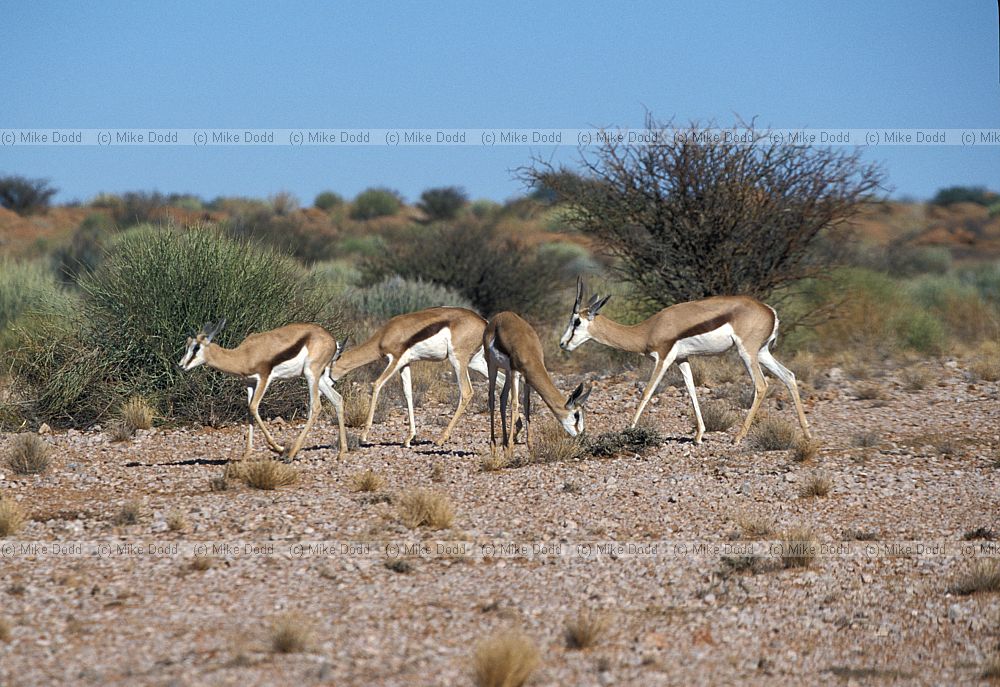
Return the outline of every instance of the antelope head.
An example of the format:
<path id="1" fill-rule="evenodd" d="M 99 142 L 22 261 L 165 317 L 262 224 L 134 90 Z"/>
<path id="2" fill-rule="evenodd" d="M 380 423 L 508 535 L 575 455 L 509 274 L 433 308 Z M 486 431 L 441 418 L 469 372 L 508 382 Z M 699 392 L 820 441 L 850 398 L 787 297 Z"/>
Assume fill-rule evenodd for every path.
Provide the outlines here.
<path id="1" fill-rule="evenodd" d="M 193 337 L 188 337 L 186 350 L 184 355 L 179 363 L 179 367 L 185 371 L 190 370 L 204 363 L 205 361 L 205 350 L 209 345 L 218 333 L 226 325 L 226 319 L 224 318 L 214 325 L 208 324 L 204 325 L 198 333 Z"/>
<path id="2" fill-rule="evenodd" d="M 587 304 L 583 306 L 584 285 L 582 278 L 578 277 L 576 298 L 574 304 L 569 324 L 560 341 L 560 346 L 563 350 L 571 351 L 591 338 L 589 328 L 595 317 L 609 299 L 611 295 L 601 298 L 596 295 L 592 296 Z"/>
<path id="3" fill-rule="evenodd" d="M 584 429 L 584 405 L 592 390 L 592 387 L 585 388 L 582 382 L 573 392 L 569 397 L 565 405 L 567 415 L 561 419 L 562 426 L 569 435 L 575 437 L 583 433 Z"/>

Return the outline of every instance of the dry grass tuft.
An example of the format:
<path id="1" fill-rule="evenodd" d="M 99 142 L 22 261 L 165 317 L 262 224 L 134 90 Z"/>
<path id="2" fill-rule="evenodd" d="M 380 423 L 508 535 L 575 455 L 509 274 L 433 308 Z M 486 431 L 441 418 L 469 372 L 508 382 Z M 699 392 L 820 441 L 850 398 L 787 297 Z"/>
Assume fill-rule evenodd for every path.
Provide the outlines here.
<path id="1" fill-rule="evenodd" d="M 166 522 L 169 531 L 174 532 L 180 532 L 187 528 L 187 522 L 184 514 L 179 511 L 173 511 L 168 516 Z"/>
<path id="2" fill-rule="evenodd" d="M 1000 681 L 1000 655 L 995 655 L 991 657 L 984 663 L 982 671 L 980 674 L 983 679 L 996 681 Z"/>
<path id="3" fill-rule="evenodd" d="M 355 492 L 373 492 L 377 491 L 384 485 L 385 481 L 382 476 L 370 469 L 364 470 L 366 471 L 354 473 L 349 479 L 351 490 Z"/>
<path id="4" fill-rule="evenodd" d="M 115 420 L 111 422 L 108 431 L 108 433 L 110 440 L 117 443 L 126 441 L 132 438 L 135 434 L 135 430 L 129 426 L 124 422 L 120 420 Z"/>
<path id="5" fill-rule="evenodd" d="M 571 461 L 581 459 L 587 452 L 587 448 L 581 439 L 569 436 L 561 426 L 553 422 L 545 422 L 537 429 L 533 430 L 532 443 L 530 450 L 530 463 L 542 464 Z"/>
<path id="6" fill-rule="evenodd" d="M 818 453 L 821 446 L 820 441 L 813 439 L 808 439 L 804 437 L 800 437 L 795 443 L 791 450 L 792 458 L 795 462 L 802 463 L 810 461 L 815 458 Z"/>
<path id="7" fill-rule="evenodd" d="M 11 499 L 0 498 L 0 537 L 5 537 L 14 534 L 19 531 L 26 518 L 23 510 L 17 502 Z"/>
<path id="8" fill-rule="evenodd" d="M 981 526 L 965 532 L 962 539 L 966 541 L 981 540 L 987 540 L 991 541 L 996 539 L 996 533 L 989 527 Z"/>
<path id="9" fill-rule="evenodd" d="M 249 487 L 262 490 L 272 490 L 293 484 L 297 481 L 299 475 L 297 469 L 291 465 L 271 459 L 255 460 L 229 464 L 227 471 L 227 478 L 241 481 Z"/>
<path id="10" fill-rule="evenodd" d="M 744 539 L 762 539 L 771 535 L 774 531 L 774 522 L 771 518 L 753 513 L 739 512 L 733 518 L 735 522 L 740 529 Z"/>
<path id="11" fill-rule="evenodd" d="M 879 384 L 873 383 L 862 383 L 854 385 L 854 395 L 857 400 L 884 400 L 888 397 L 884 390 Z"/>
<path id="12" fill-rule="evenodd" d="M 489 638 L 478 643 L 474 651 L 472 660 L 473 680 L 477 687 L 520 687 L 526 683 L 540 663 L 540 654 L 533 642 L 518 630 L 507 630 L 495 634 Z"/>
<path id="13" fill-rule="evenodd" d="M 123 504 L 111 521 L 116 525 L 123 526 L 134 525 L 138 523 L 142 516 L 144 509 L 143 505 L 140 501 L 132 500 Z"/>
<path id="14" fill-rule="evenodd" d="M 209 479 L 209 487 L 211 492 L 218 492 L 227 491 L 229 488 L 229 481 L 225 473 L 224 474 Z"/>
<path id="15" fill-rule="evenodd" d="M 195 555 L 190 562 L 190 569 L 196 571 L 203 572 L 213 567 L 213 560 L 210 556 L 204 555 Z"/>
<path id="16" fill-rule="evenodd" d="M 603 433 L 588 442 L 587 451 L 595 457 L 611 457 L 627 451 L 643 454 L 649 449 L 660 445 L 665 442 L 665 437 L 653 428 L 641 424 L 633 428 L 629 428 L 619 431 Z"/>
<path id="17" fill-rule="evenodd" d="M 274 620 L 271 627 L 271 647 L 273 652 L 283 654 L 300 653 L 306 651 L 310 641 L 310 631 L 307 623 L 299 616 L 292 614 L 282 616 Z"/>
<path id="18" fill-rule="evenodd" d="M 973 378 L 978 381 L 995 382 L 1000 380 L 1000 358 L 993 356 L 984 356 L 975 359 L 969 366 L 969 372 Z"/>
<path id="19" fill-rule="evenodd" d="M 929 386 L 932 380 L 930 374 L 926 371 L 920 368 L 914 367 L 908 367 L 903 370 L 900 377 L 905 390 L 913 392 L 923 390 Z"/>
<path id="20" fill-rule="evenodd" d="M 345 425 L 352 428 L 363 428 L 366 422 L 371 398 L 371 386 L 354 383 L 345 387 L 342 391 L 344 402 Z M 387 417 L 387 393 L 391 385 L 387 384 L 380 396 L 374 415 L 374 424 L 382 423 Z"/>
<path id="21" fill-rule="evenodd" d="M 12 629 L 10 623 L 6 619 L 0 618 L 0 642 L 8 643 L 11 639 L 12 633 Z"/>
<path id="22" fill-rule="evenodd" d="M 724 579 L 735 574 L 747 573 L 754 574 L 760 572 L 763 568 L 763 560 L 760 556 L 754 555 L 726 555 L 721 557 L 720 562 L 722 567 L 719 573 Z"/>
<path id="23" fill-rule="evenodd" d="M 582 650 L 594 646 L 604 634 L 609 627 L 610 621 L 605 613 L 583 610 L 574 617 L 567 619 L 564 629 L 564 636 L 567 648 L 577 650 Z"/>
<path id="24" fill-rule="evenodd" d="M 753 425 L 748 437 L 750 445 L 758 450 L 769 451 L 789 450 L 796 441 L 796 428 L 788 422 L 776 417 L 764 417 Z"/>
<path id="25" fill-rule="evenodd" d="M 805 480 L 801 486 L 799 493 L 801 497 L 805 498 L 816 497 L 826 497 L 832 489 L 833 485 L 833 481 L 826 473 L 820 472 L 812 472 Z"/>
<path id="26" fill-rule="evenodd" d="M 6 463 L 13 472 L 20 475 L 39 474 L 45 471 L 50 463 L 50 446 L 36 434 L 30 433 L 23 433 L 14 436 L 8 449 Z"/>
<path id="27" fill-rule="evenodd" d="M 948 589 L 949 593 L 960 595 L 969 595 L 979 593 L 993 593 L 1000 592 L 1000 559 L 981 559 L 975 561 L 969 569 L 958 576 L 954 583 Z"/>
<path id="28" fill-rule="evenodd" d="M 483 454 L 480 459 L 480 469 L 484 472 L 497 472 L 508 467 L 510 463 L 503 451 L 498 450 L 495 452 L 488 452 Z"/>
<path id="29" fill-rule="evenodd" d="M 784 532 L 781 537 L 782 550 L 780 558 L 783 568 L 805 568 L 810 566 L 816 558 L 818 546 L 818 542 L 810 529 L 802 527 L 796 527 Z"/>
<path id="30" fill-rule="evenodd" d="M 430 475 L 430 481 L 439 483 L 444 481 L 446 476 L 444 464 L 440 462 L 435 462 L 432 467 Z"/>
<path id="31" fill-rule="evenodd" d="M 424 526 L 434 530 L 438 530 L 450 528 L 454 519 L 454 512 L 452 504 L 448 496 L 442 493 L 424 489 L 414 489 L 402 494 L 398 500 L 397 512 L 401 523 L 412 530 Z"/>
<path id="32" fill-rule="evenodd" d="M 705 430 L 709 432 L 724 432 L 734 425 L 739 420 L 738 416 L 725 401 L 716 400 L 705 403 L 701 409 L 702 418 L 705 426 Z"/>
<path id="33" fill-rule="evenodd" d="M 135 430 L 147 430 L 152 428 L 155 415 L 155 410 L 144 398 L 136 396 L 129 399 L 120 409 L 121 420 Z"/>
<path id="34" fill-rule="evenodd" d="M 852 446 L 859 448 L 872 448 L 878 446 L 881 439 L 880 435 L 874 431 L 863 431 L 855 434 L 852 438 Z"/>

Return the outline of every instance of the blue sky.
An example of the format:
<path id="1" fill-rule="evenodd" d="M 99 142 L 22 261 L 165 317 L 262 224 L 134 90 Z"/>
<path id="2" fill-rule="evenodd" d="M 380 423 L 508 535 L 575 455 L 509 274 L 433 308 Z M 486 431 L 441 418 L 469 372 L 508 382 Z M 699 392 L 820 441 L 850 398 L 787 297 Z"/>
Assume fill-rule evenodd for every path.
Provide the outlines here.
<path id="1" fill-rule="evenodd" d="M 3 9 L 4 29 L 0 55 L 6 77 L 0 103 L 0 128 L 445 127 L 571 127 L 641 125 L 646 108 L 662 119 L 732 121 L 735 114 L 777 127 L 883 127 L 1000 128 L 997 5 L 992 2 L 867 2 L 640 2 L 616 8 L 603 3 L 562 4 L 406 3 L 402 6 L 330 3 L 14 3 Z M 510 172 L 537 154 L 570 161 L 578 155 L 574 148 L 260 148 L 14 148 L 0 147 L 0 173 L 47 177 L 62 190 L 57 200 L 88 199 L 100 191 L 154 190 L 215 195 L 265 196 L 286 189 L 308 202 L 324 188 L 350 196 L 373 184 L 396 188 L 411 200 L 430 186 L 461 185 L 474 197 L 505 199 L 524 190 Z M 1000 190 L 1000 148 L 886 147 L 865 154 L 885 163 L 895 196 L 929 197 L 939 187 L 956 184 L 984 185 Z"/>

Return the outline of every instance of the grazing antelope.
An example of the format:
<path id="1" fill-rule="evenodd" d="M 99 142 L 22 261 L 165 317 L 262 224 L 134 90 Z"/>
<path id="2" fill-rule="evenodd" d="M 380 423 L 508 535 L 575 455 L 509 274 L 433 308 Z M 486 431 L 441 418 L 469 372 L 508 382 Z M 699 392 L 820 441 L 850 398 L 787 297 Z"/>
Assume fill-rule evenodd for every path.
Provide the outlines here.
<path id="1" fill-rule="evenodd" d="M 408 414 L 409 432 L 403 444 L 408 449 L 416 435 L 412 393 L 410 364 L 419 361 L 441 361 L 447 359 L 454 368 L 460 390 L 460 399 L 455 412 L 447 427 L 435 442 L 439 447 L 446 442 L 471 400 L 473 392 L 468 370 L 472 369 L 487 377 L 487 371 L 482 345 L 482 335 L 487 321 L 473 311 L 457 307 L 436 307 L 393 317 L 381 326 L 369 340 L 345 352 L 332 367 L 331 375 L 334 382 L 352 370 L 381 358 L 389 360 L 387 366 L 374 382 L 365 426 L 360 438 L 362 443 L 366 442 L 374 420 L 374 414 L 381 388 L 397 371 L 402 381 Z"/>
<path id="2" fill-rule="evenodd" d="M 241 376 L 247 380 L 249 414 L 246 445 L 243 458 L 247 458 L 251 453 L 255 420 L 259 426 L 270 449 L 278 454 L 285 453 L 285 448 L 277 443 L 258 414 L 259 404 L 272 380 L 305 376 L 309 387 L 309 409 L 307 423 L 286 455 L 290 461 L 301 448 L 305 437 L 312 426 L 320 406 L 320 393 L 331 402 L 336 412 L 339 429 L 339 457 L 348 451 L 344 421 L 342 396 L 334 389 L 329 369 L 341 355 L 342 347 L 332 335 L 320 326 L 312 324 L 292 324 L 268 331 L 249 335 L 235 349 L 225 349 L 212 341 L 225 324 L 224 318 L 214 326 L 205 325 L 195 337 L 187 339 L 187 349 L 179 365 L 185 372 L 203 364 L 221 371 Z"/>
<path id="3" fill-rule="evenodd" d="M 631 424 L 634 427 L 668 367 L 677 361 L 694 409 L 697 426 L 695 442 L 701 443 L 704 427 L 688 356 L 720 354 L 735 346 L 754 384 L 753 402 L 734 443 L 739 443 L 749 431 L 755 414 L 766 393 L 767 383 L 760 369 L 761 364 L 784 383 L 792 396 L 803 433 L 811 438 L 793 373 L 775 359 L 768 349 L 776 338 L 779 322 L 774 309 L 752 298 L 740 296 L 721 296 L 672 305 L 633 327 L 622 325 L 598 314 L 611 296 L 600 298 L 596 295 L 582 308 L 584 287 L 582 279 L 578 279 L 576 299 L 568 326 L 560 341 L 560 347 L 569 352 L 590 339 L 618 349 L 650 355 L 656 363 Z"/>
<path id="4" fill-rule="evenodd" d="M 566 400 L 554 385 L 545 367 L 542 345 L 534 329 L 518 315 L 509 311 L 497 314 L 488 323 L 482 337 L 489 377 L 490 441 L 492 451 L 496 452 L 495 419 L 495 392 L 499 368 L 503 368 L 506 372 L 500 397 L 501 426 L 504 451 L 511 458 L 513 453 L 513 443 L 508 433 L 507 418 L 507 405 L 513 381 L 516 407 L 517 376 L 523 377 L 524 398 L 523 407 L 526 441 L 530 446 L 530 395 L 532 388 L 536 391 L 569 435 L 576 436 L 584 432 L 584 405 L 591 391 L 581 383 Z M 516 409 L 512 413 L 512 423 L 516 420 Z"/>

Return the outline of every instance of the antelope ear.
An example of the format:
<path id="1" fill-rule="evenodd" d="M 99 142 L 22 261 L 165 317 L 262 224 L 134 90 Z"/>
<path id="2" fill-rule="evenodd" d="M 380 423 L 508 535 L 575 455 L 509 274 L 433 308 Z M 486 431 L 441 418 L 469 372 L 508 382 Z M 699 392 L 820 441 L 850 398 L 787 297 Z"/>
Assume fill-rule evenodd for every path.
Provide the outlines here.
<path id="1" fill-rule="evenodd" d="M 593 304 L 588 307 L 588 315 L 590 320 L 593 320 L 594 317 L 600 310 L 608 301 L 612 295 L 608 295 L 601 299 L 597 299 L 597 297 L 595 297 Z"/>
<path id="2" fill-rule="evenodd" d="M 593 387 L 588 387 L 584 390 L 584 385 L 582 382 L 572 393 L 566 403 L 566 409 L 571 409 L 582 406 L 588 398 Z"/>

